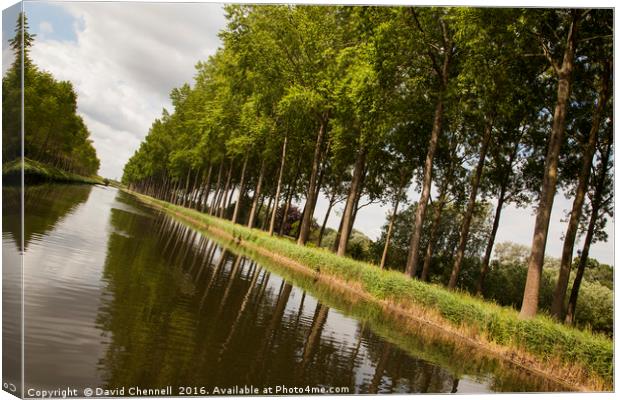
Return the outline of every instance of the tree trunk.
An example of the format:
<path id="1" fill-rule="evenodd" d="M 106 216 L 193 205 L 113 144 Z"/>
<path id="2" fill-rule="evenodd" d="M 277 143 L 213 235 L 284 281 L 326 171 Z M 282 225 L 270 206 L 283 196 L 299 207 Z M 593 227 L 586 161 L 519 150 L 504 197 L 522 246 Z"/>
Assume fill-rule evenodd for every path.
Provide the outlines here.
<path id="1" fill-rule="evenodd" d="M 343 228 L 339 240 L 337 255 L 341 256 L 345 255 L 348 242 L 353 223 L 353 213 L 356 205 L 355 200 L 360 189 L 362 179 L 362 175 L 365 165 L 367 150 L 366 146 L 363 144 L 358 153 L 354 168 L 352 180 L 345 208 L 342 218 L 343 224 Z"/>
<path id="2" fill-rule="evenodd" d="M 331 248 L 332 252 L 336 252 L 338 248 L 339 243 L 343 227 L 343 220 L 341 217 L 339 225 L 334 241 Z"/>
<path id="3" fill-rule="evenodd" d="M 479 159 L 472 181 L 470 195 L 460 234 L 458 249 L 455 258 L 453 267 L 448 285 L 448 289 L 454 289 L 457 283 L 464 255 L 476 201 L 478 189 L 482 175 L 486 158 L 486 154 L 489 146 L 492 130 L 492 123 L 490 118 L 485 127 L 485 131 L 482 145 L 480 150 Z"/>
<path id="4" fill-rule="evenodd" d="M 300 227 L 299 236 L 297 243 L 304 246 L 307 241 L 312 223 L 312 213 L 316 199 L 315 195 L 316 193 L 316 186 L 317 178 L 320 162 L 321 149 L 325 132 L 327 128 L 327 115 L 324 115 L 321 120 L 320 127 L 317 137 L 315 147 L 311 173 L 307 192 L 307 196 L 305 210 Z"/>
<path id="5" fill-rule="evenodd" d="M 286 221 L 292 200 L 292 188 L 289 188 L 289 192 L 287 195 L 284 206 L 282 217 L 280 221 L 280 226 L 278 232 L 278 233 L 281 237 L 283 234 Z"/>
<path id="6" fill-rule="evenodd" d="M 191 174 L 191 170 L 188 169 L 185 186 L 184 193 L 182 201 L 182 206 L 185 207 L 188 199 L 189 191 L 189 187 Z"/>
<path id="7" fill-rule="evenodd" d="M 598 138 L 598 133 L 601 119 L 603 115 L 607 101 L 608 86 L 610 69 L 608 62 L 603 77 L 597 105 L 593 117 L 591 129 L 589 133 L 588 140 L 583 152 L 583 156 L 582 165 L 578 180 L 578 184 L 565 236 L 558 280 L 555 290 L 551 310 L 551 315 L 557 319 L 561 319 L 563 315 L 564 303 L 567 290 L 572 262 L 574 245 L 577 233 L 579 222 L 581 218 L 583 205 L 589 181 L 591 168 Z"/>
<path id="8" fill-rule="evenodd" d="M 570 325 L 574 324 L 576 307 L 580 286 L 587 263 L 590 247 L 594 236 L 597 220 L 599 216 L 599 212 L 603 202 L 603 194 L 605 187 L 606 175 L 608 168 L 612 144 L 610 142 L 605 153 L 602 155 L 601 166 L 601 173 L 597 180 L 594 196 L 592 202 L 592 206 L 590 219 L 578 267 L 571 291 L 567 308 L 567 313 L 565 318 L 565 322 Z"/>
<path id="9" fill-rule="evenodd" d="M 265 170 L 265 164 L 264 159 L 261 162 L 261 166 L 257 183 L 255 191 L 251 209 L 247 226 L 252 229 L 255 221 L 256 213 L 261 192 L 263 178 Z"/>
<path id="10" fill-rule="evenodd" d="M 161 180 L 160 186 L 159 184 L 157 188 L 156 198 L 163 200 L 164 197 L 163 197 L 167 187 L 168 181 L 168 176 L 164 174 Z"/>
<path id="11" fill-rule="evenodd" d="M 441 93 L 435 108 L 434 121 L 424 166 L 423 183 L 422 192 L 416 210 L 414 221 L 413 231 L 410 242 L 410 247 L 406 267 L 406 272 L 410 277 L 414 277 L 417 271 L 418 257 L 423 225 L 424 220 L 432 183 L 432 173 L 433 161 L 438 141 L 442 128 L 443 106 L 443 99 Z"/>
<path id="12" fill-rule="evenodd" d="M 314 216 L 315 211 L 318 197 L 321 189 L 323 180 L 325 175 L 326 167 L 328 160 L 327 156 L 331 142 L 328 141 L 326 148 L 322 154 L 323 161 L 320 167 L 316 187 L 314 194 L 314 200 L 312 206 L 311 214 L 310 215 Z"/>
<path id="13" fill-rule="evenodd" d="M 568 34 L 566 47 L 563 58 L 562 67 L 555 70 L 558 76 L 557 100 L 554 112 L 553 123 L 545 165 L 543 180 L 532 242 L 531 251 L 528 263 L 528 271 L 520 314 L 520 318 L 526 319 L 534 317 L 537 313 L 541 278 L 550 218 L 556 191 L 557 175 L 559 155 L 564 136 L 566 115 L 570 93 L 570 88 L 574 59 L 577 25 L 577 13 L 575 11 Z"/>
<path id="14" fill-rule="evenodd" d="M 421 274 L 421 281 L 428 281 L 431 261 L 434 254 L 434 247 L 436 243 L 439 230 L 439 226 L 441 221 L 441 215 L 446 202 L 448 183 L 448 177 L 446 177 L 441 189 L 433 217 L 431 231 Z"/>
<path id="15" fill-rule="evenodd" d="M 231 181 L 233 168 L 234 164 L 234 160 L 232 159 L 231 159 L 228 172 L 226 181 L 224 189 L 222 193 L 221 200 L 221 205 L 219 205 L 220 209 L 219 210 L 219 218 L 223 218 L 226 210 L 226 207 L 227 203 L 226 198 L 230 189 L 230 185 Z"/>
<path id="16" fill-rule="evenodd" d="M 449 38 L 445 21 L 439 19 L 443 36 L 444 54 L 441 70 L 436 66 L 432 48 L 428 48 L 440 82 L 439 92 L 434 117 L 433 124 L 425 161 L 423 175 L 423 186 L 422 191 L 415 214 L 413 231 L 410 243 L 410 247 L 406 267 L 406 273 L 413 278 L 416 275 L 421 237 L 426 210 L 432 184 L 432 172 L 434 156 L 442 129 L 442 123 L 444 108 L 444 95 L 447 89 L 449 78 L 449 72 L 451 64 L 453 52 L 453 41 Z M 415 13 L 415 8 L 410 9 L 417 23 L 417 17 Z M 418 22 L 418 28 L 421 29 Z"/>
<path id="17" fill-rule="evenodd" d="M 198 192 L 198 182 L 203 173 L 202 169 L 199 169 L 196 173 L 194 179 L 191 191 L 190 192 L 190 197 L 188 207 L 193 208 L 195 208 L 195 204 Z"/>
<path id="18" fill-rule="evenodd" d="M 393 209 L 388 228 L 386 236 L 385 243 L 380 264 L 380 268 L 383 269 L 385 268 L 389 247 L 394 226 L 402 193 L 402 187 L 398 192 L 397 196 L 394 203 Z"/>
<path id="19" fill-rule="evenodd" d="M 233 223 L 236 223 L 239 214 L 240 206 L 244 194 L 245 188 L 245 177 L 248 159 L 247 154 L 244 159 L 240 180 L 239 187 L 239 192 L 238 199 L 235 205 L 232 220 Z"/>
<path id="20" fill-rule="evenodd" d="M 178 190 L 180 185 L 180 181 L 181 180 L 177 179 L 170 194 L 170 198 L 169 202 L 170 202 L 173 204 L 177 204 L 178 200 L 177 195 L 178 197 Z"/>
<path id="21" fill-rule="evenodd" d="M 513 164 L 517 156 L 521 140 L 524 130 L 521 130 L 519 137 L 515 142 L 506 168 L 501 182 L 501 186 L 493 224 L 492 230 L 487 243 L 483 260 L 482 259 L 481 272 L 476 287 L 476 295 L 483 295 L 484 281 L 489 268 L 490 260 L 495 240 L 504 203 L 507 197 L 506 194 L 512 173 Z"/>
<path id="22" fill-rule="evenodd" d="M 169 173 L 165 172 L 165 181 L 164 185 L 160 194 L 160 199 L 164 201 L 166 201 L 170 192 L 172 183 L 172 178 L 167 174 Z"/>
<path id="23" fill-rule="evenodd" d="M 355 220 L 358 210 L 358 206 L 361 195 L 361 191 L 363 184 L 359 185 L 359 190 L 356 194 L 354 201 L 353 211 L 353 215 L 349 222 L 349 232 L 351 232 L 354 220 Z M 338 230 L 333 244 L 332 245 L 331 250 L 335 253 L 338 249 L 340 239 L 342 235 L 343 229 L 344 223 L 343 225 L 344 218 L 341 218 Z M 362 180 L 364 179 L 366 172 L 364 172 Z"/>
<path id="24" fill-rule="evenodd" d="M 337 194 L 337 192 L 335 188 L 332 193 L 331 197 L 329 201 L 328 208 L 325 215 L 318 237 L 317 242 L 317 247 L 321 247 L 321 245 L 327 222 L 330 215 L 332 209 L 335 203 L 335 198 Z"/>
<path id="25" fill-rule="evenodd" d="M 262 222 L 261 229 L 261 230 L 265 230 L 267 227 L 267 216 L 270 215 L 271 215 L 271 208 L 273 201 L 273 196 L 270 196 L 268 200 L 267 206 L 265 212 L 265 217 Z"/>
<path id="26" fill-rule="evenodd" d="M 503 185 L 501 189 L 494 217 L 492 229 L 489 237 L 482 262 L 480 274 L 476 287 L 476 295 L 482 295 L 484 286 L 484 281 L 489 268 L 490 259 L 494 245 L 494 243 L 499 225 L 500 217 L 505 199 L 506 185 Z"/>
<path id="27" fill-rule="evenodd" d="M 588 228 L 576 273 L 567 307 L 567 312 L 565 318 L 565 323 L 569 325 L 573 325 L 575 320 L 576 305 L 581 284 L 589 256 L 589 252 L 595 228 L 598 211 L 597 209 L 597 213 L 592 213 L 588 226 Z"/>
<path id="28" fill-rule="evenodd" d="M 296 165 L 296 169 L 295 176 L 292 182 L 288 187 L 285 205 L 280 223 L 279 231 L 278 233 L 280 236 L 283 235 L 284 228 L 289 209 L 292 201 L 292 198 L 297 186 L 297 184 L 301 170 L 301 162 L 303 158 L 299 157 Z"/>
<path id="29" fill-rule="evenodd" d="M 356 196 L 354 204 L 354 209 L 352 217 L 349 222 L 349 236 L 351 235 L 354 223 L 355 219 L 356 221 L 357 214 L 360 208 L 359 204 L 359 200 L 360 201 L 367 170 L 365 170 L 362 176 L 362 180 L 358 188 L 357 196 Z"/>
<path id="30" fill-rule="evenodd" d="M 206 191 L 208 187 L 208 182 L 210 182 L 212 170 L 212 166 L 213 165 L 209 164 L 209 168 L 208 170 L 206 179 L 203 179 L 202 183 L 201 184 L 200 195 L 198 199 L 198 203 L 196 209 L 202 212 L 204 212 L 204 202 L 206 201 L 206 197 L 208 197 L 208 192 L 206 192 Z"/>
<path id="31" fill-rule="evenodd" d="M 218 175 L 214 193 L 209 210 L 209 214 L 213 215 L 215 211 L 216 203 L 217 200 L 219 195 L 222 176 L 224 160 L 221 160 L 218 172 Z"/>
<path id="32" fill-rule="evenodd" d="M 272 211 L 270 223 L 269 228 L 269 235 L 272 236 L 274 232 L 275 227 L 275 223 L 278 206 L 280 198 L 283 176 L 283 171 L 285 166 L 286 150 L 288 138 L 288 135 L 285 135 L 282 150 L 281 162 L 280 166 L 275 197 L 275 204 Z"/>
<path id="33" fill-rule="evenodd" d="M 265 201 L 266 196 L 265 195 L 261 195 L 256 212 L 255 211 L 256 217 L 257 220 L 260 215 L 261 211 Z"/>
<path id="34" fill-rule="evenodd" d="M 200 205 L 201 203 L 200 210 L 200 211 L 204 213 L 206 209 L 211 185 L 212 165 L 210 162 L 207 178 L 205 182 L 203 184 L 203 190 L 201 194 Z"/>
<path id="35" fill-rule="evenodd" d="M 196 188 L 193 208 L 197 210 L 200 210 L 200 205 L 203 189 L 203 184 L 205 180 L 207 171 L 203 169 L 202 172 L 200 180 L 197 185 Z"/>
<path id="36" fill-rule="evenodd" d="M 236 184 L 232 184 L 229 195 L 228 200 L 226 204 L 225 210 L 227 211 L 232 205 L 233 200 L 233 196 L 236 189 Z M 223 218 L 227 218 L 227 212 L 225 212 L 223 216 Z"/>

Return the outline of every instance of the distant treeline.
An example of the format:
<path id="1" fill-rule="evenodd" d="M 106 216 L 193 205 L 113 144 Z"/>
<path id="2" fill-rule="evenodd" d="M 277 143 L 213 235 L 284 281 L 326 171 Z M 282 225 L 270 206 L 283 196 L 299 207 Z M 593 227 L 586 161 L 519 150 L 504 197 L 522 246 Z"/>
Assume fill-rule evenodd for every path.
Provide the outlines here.
<path id="1" fill-rule="evenodd" d="M 359 210 L 371 203 L 389 204 L 390 211 L 382 239 L 379 267 L 393 266 L 422 281 L 437 275 L 438 259 L 442 258 L 441 282 L 451 289 L 461 287 L 484 293 L 501 212 L 506 205 L 534 206 L 537 215 L 519 303 L 522 318 L 530 318 L 538 312 L 550 215 L 558 188 L 571 195 L 573 206 L 565 229 L 564 246 L 549 311 L 554 317 L 572 323 L 591 244 L 604 239 L 606 219 L 613 214 L 612 9 L 529 9 L 442 7 L 287 6 L 237 5 L 226 7 L 228 25 L 220 34 L 223 45 L 208 61 L 198 63 L 194 85 L 187 84 L 171 92 L 174 109 L 155 121 L 144 142 L 125 166 L 123 182 L 138 191 L 281 235 L 294 222 L 297 244 L 322 244 L 325 222 L 338 203 L 344 204 L 338 230 L 329 241 L 335 253 L 353 255 L 349 243 Z M 412 183 L 421 196 L 408 212 L 406 234 L 393 226 L 402 207 L 410 202 L 405 193 Z M 572 288 L 568 290 L 578 234 L 586 235 Z M 321 193 L 328 199 L 327 214 L 314 221 L 316 202 Z M 302 204 L 298 222 L 287 218 L 294 204 Z M 406 251 L 394 253 L 392 241 Z M 474 270 L 465 266 L 478 259 Z"/>
<path id="2" fill-rule="evenodd" d="M 27 20 L 24 14 L 20 14 L 15 31 L 16 35 L 10 42 L 14 55 L 14 61 L 2 80 L 3 100 L 2 106 L 3 118 L 2 134 L 3 138 L 3 148 L 2 152 L 4 164 L 21 156 L 21 128 L 22 64 L 24 79 L 23 86 L 24 108 L 24 156 L 72 173 L 88 176 L 95 175 L 99 169 L 100 163 L 89 136 L 89 132 L 81 117 L 77 113 L 77 96 L 71 83 L 67 81 L 57 81 L 50 73 L 39 70 L 30 58 L 29 54 L 35 35 L 28 32 Z"/>

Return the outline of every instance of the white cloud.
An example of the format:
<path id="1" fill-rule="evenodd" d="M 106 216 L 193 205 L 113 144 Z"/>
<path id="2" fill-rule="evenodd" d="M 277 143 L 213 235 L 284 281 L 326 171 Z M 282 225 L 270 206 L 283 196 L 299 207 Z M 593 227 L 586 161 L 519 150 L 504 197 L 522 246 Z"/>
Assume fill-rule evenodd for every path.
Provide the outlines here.
<path id="1" fill-rule="evenodd" d="M 54 29 L 51 23 L 47 21 L 42 21 L 39 25 L 39 32 L 43 34 L 49 34 L 54 32 Z"/>
<path id="2" fill-rule="evenodd" d="M 13 53 L 13 50 L 7 45 L 2 47 L 2 75 L 4 76 L 13 63 L 15 59 L 15 57 Z"/>
<path id="3" fill-rule="evenodd" d="M 197 61 L 204 60 L 214 53 L 219 45 L 218 31 L 224 26 L 225 20 L 221 4 L 117 3 L 58 3 L 61 7 L 73 17 L 77 41 L 48 39 L 43 35 L 37 38 L 31 52 L 33 60 L 40 68 L 50 71 L 57 79 L 72 81 L 78 95 L 78 109 L 88 126 L 102 164 L 100 174 L 107 177 L 120 178 L 123 166 L 144 137 L 154 119 L 160 116 L 163 107 L 170 107 L 168 96 L 170 90 L 192 80 L 195 73 L 194 67 Z M 30 3 L 30 12 L 36 12 L 36 3 Z"/>

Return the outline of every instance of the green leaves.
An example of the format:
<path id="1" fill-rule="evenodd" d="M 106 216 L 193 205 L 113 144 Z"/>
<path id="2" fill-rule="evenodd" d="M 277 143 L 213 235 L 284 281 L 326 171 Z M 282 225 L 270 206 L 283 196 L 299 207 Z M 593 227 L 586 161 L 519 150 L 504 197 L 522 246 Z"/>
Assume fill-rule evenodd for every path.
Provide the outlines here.
<path id="1" fill-rule="evenodd" d="M 3 78 L 3 138 L 16 138 L 6 141 L 3 147 L 4 162 L 8 162 L 20 156 L 21 152 L 21 118 L 22 74 L 21 57 L 22 35 L 24 48 L 24 80 L 23 85 L 24 111 L 27 122 L 25 127 L 24 146 L 25 156 L 37 161 L 45 163 L 64 171 L 87 176 L 95 175 L 99 168 L 100 162 L 90 139 L 90 134 L 82 119 L 77 113 L 77 96 L 71 83 L 66 81 L 58 81 L 49 73 L 38 69 L 28 57 L 28 50 L 36 37 L 27 31 L 28 27 L 25 15 L 20 14 L 17 24 L 15 37 L 11 43 L 18 56 Z"/>

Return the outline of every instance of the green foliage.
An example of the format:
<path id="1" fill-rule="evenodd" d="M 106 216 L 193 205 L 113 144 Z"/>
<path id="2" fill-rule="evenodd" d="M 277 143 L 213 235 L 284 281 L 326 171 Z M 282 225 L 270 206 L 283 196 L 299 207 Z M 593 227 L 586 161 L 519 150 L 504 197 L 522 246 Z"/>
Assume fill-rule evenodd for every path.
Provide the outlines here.
<path id="1" fill-rule="evenodd" d="M 434 244 L 434 255 L 431 262 L 430 275 L 430 280 L 437 282 L 447 282 L 452 266 L 453 254 L 458 242 L 460 225 L 464 211 L 463 204 L 447 204 L 443 209 L 438 228 L 438 239 Z M 470 237 L 459 285 L 466 288 L 473 287 L 479 266 L 479 259 L 486 243 L 486 235 L 489 223 L 489 206 L 485 204 L 479 204 L 475 212 L 470 231 Z M 397 214 L 390 247 L 388 253 L 387 265 L 391 268 L 401 270 L 405 265 L 409 248 L 409 239 L 411 234 L 413 217 L 418 203 L 414 203 Z M 373 259 L 377 263 L 380 259 L 383 251 L 388 225 L 382 227 L 381 237 L 372 246 Z M 429 242 L 432 222 L 429 217 L 425 222 L 422 241 L 420 259 L 424 259 Z M 430 205 L 429 215 L 433 214 L 436 202 Z"/>
<path id="2" fill-rule="evenodd" d="M 490 266 L 490 270 L 485 284 L 484 297 L 495 301 L 501 305 L 510 306 L 516 309 L 520 309 L 527 275 L 526 263 L 493 261 Z M 540 306 L 542 310 L 548 310 L 551 304 L 555 282 L 555 278 L 549 270 L 545 269 L 541 280 L 540 299 Z"/>
<path id="3" fill-rule="evenodd" d="M 578 326 L 586 327 L 595 331 L 604 332 L 610 336 L 613 336 L 614 318 L 614 307 L 613 290 L 597 282 L 593 282 L 584 280 L 581 284 L 579 299 L 578 301 L 575 321 Z"/>
<path id="4" fill-rule="evenodd" d="M 39 70 L 29 58 L 29 49 L 34 40 L 34 35 L 27 33 L 26 17 L 20 14 L 16 30 L 16 36 L 11 43 L 16 56 L 14 62 L 3 78 L 3 138 L 21 138 L 21 83 L 22 68 L 21 59 L 22 27 L 24 34 L 23 90 L 25 119 L 28 123 L 25 130 L 24 143 L 24 153 L 26 157 L 45 163 L 69 173 L 87 176 L 96 175 L 100 165 L 88 131 L 82 119 L 77 113 L 77 97 L 71 83 L 67 81 L 58 81 L 49 73 Z M 17 140 L 5 140 L 3 148 L 4 162 L 12 161 L 21 155 L 21 143 Z"/>
<path id="5" fill-rule="evenodd" d="M 373 244 L 372 240 L 362 233 L 354 229 L 347 245 L 347 255 L 354 259 L 364 261 L 371 261 L 371 256 L 370 249 Z"/>
<path id="6" fill-rule="evenodd" d="M 604 333 L 611 336 L 613 332 L 613 274 L 610 266 L 600 264 L 594 260 L 589 260 L 589 266 L 586 270 L 581 286 L 576 315 L 576 325 L 582 328 Z M 485 286 L 484 297 L 504 306 L 509 306 L 516 309 L 520 308 L 527 275 L 527 257 L 530 249 L 526 246 L 508 242 L 497 244 L 495 252 L 495 259 L 491 264 Z M 559 260 L 548 258 L 545 263 L 541 281 L 539 305 L 543 312 L 548 312 L 551 307 L 554 290 L 558 279 Z M 569 283 L 574 281 L 574 267 Z M 579 261 L 578 256 L 574 262 L 575 267 Z"/>
<path id="7" fill-rule="evenodd" d="M 588 258 L 586 267 L 584 275 L 584 279 L 591 282 L 596 282 L 603 286 L 607 287 L 609 289 L 613 290 L 613 275 L 614 277 L 613 268 L 609 265 L 603 264 L 592 258 Z M 580 257 L 576 257 L 573 261 L 573 265 L 576 267 L 579 263 Z"/>

